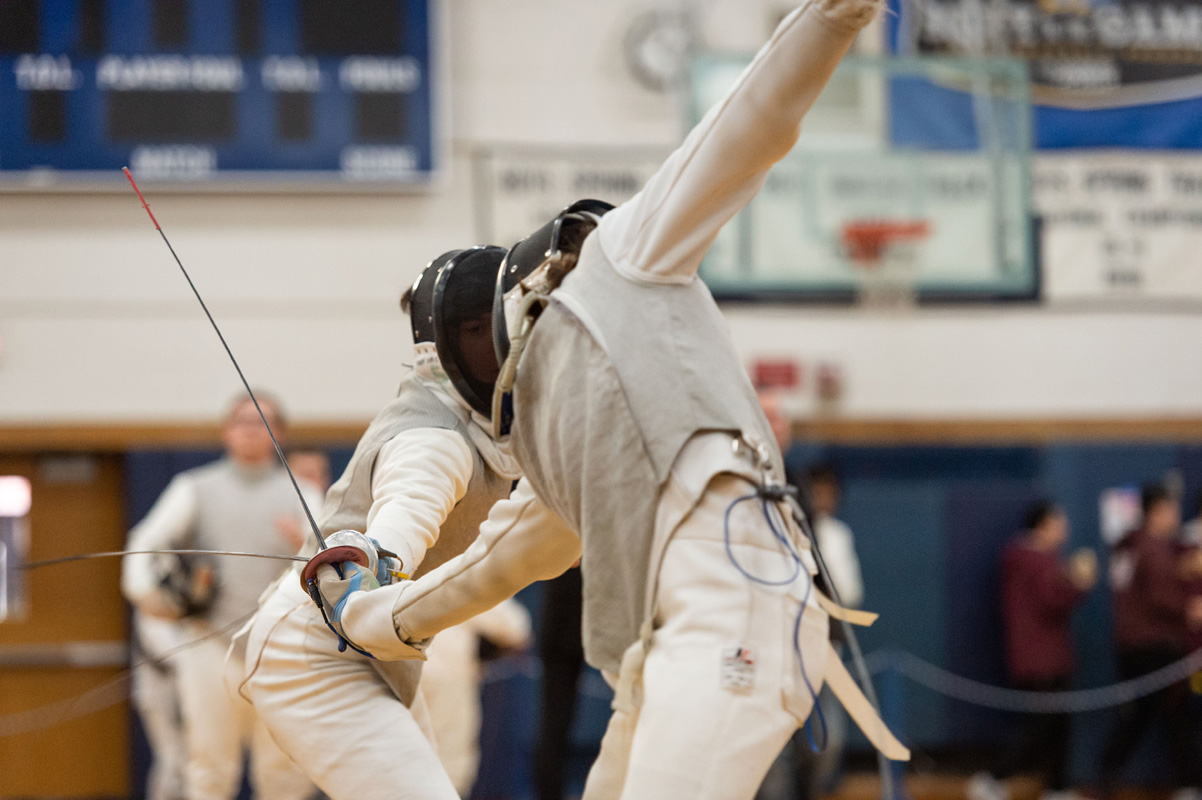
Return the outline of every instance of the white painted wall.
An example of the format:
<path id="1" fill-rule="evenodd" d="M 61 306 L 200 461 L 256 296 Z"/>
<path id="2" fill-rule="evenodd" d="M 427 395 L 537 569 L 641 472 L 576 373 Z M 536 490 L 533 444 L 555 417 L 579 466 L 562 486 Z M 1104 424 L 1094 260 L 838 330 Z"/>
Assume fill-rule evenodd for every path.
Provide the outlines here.
<path id="1" fill-rule="evenodd" d="M 727 314 L 739 349 L 751 358 L 784 354 L 801 360 L 805 374 L 799 412 L 815 411 L 814 367 L 823 361 L 841 365 L 845 391 L 838 413 L 853 418 L 949 419 L 1158 417 L 1195 416 L 1202 412 L 1202 355 L 1193 344 L 1202 338 L 1202 315 L 1098 312 L 1028 308 L 922 310 L 916 313 L 872 316 L 855 311 L 732 307 Z"/>
<path id="2" fill-rule="evenodd" d="M 156 195 L 151 202 L 253 383 L 277 391 L 300 421 L 366 420 L 391 395 L 412 349 L 395 300 L 425 262 L 445 249 L 475 243 L 469 154 L 477 145 L 497 143 L 665 147 L 681 136 L 679 103 L 636 85 L 621 63 L 620 43 L 632 16 L 655 6 L 654 0 L 607 0 L 602 4 L 555 0 L 445 0 L 450 36 L 451 129 L 454 155 L 445 185 L 426 195 Z M 0 194 L 0 423 L 184 421 L 210 419 L 238 387 L 232 368 L 137 202 L 130 194 Z M 731 330 L 747 357 L 786 354 L 806 362 L 829 359 L 843 364 L 847 389 L 842 412 L 855 417 L 989 417 L 1202 414 L 1202 318 L 1189 315 L 1052 311 L 1038 308 L 935 310 L 875 319 L 856 311 L 742 306 L 730 309 Z M 709 45 L 748 51 L 764 38 L 785 0 L 697 0 Z"/>

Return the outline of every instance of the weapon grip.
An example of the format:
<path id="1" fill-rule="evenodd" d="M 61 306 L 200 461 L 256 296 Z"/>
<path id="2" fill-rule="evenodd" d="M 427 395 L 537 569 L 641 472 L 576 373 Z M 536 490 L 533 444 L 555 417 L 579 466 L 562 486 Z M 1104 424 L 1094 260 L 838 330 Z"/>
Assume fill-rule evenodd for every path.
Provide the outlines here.
<path id="1" fill-rule="evenodd" d="M 300 579 L 302 588 L 308 593 L 308 587 L 311 581 L 315 581 L 317 569 L 321 566 L 326 564 L 335 565 L 341 562 L 350 561 L 370 569 L 369 555 L 359 548 L 351 545 L 336 545 L 320 551 L 310 559 L 302 570 Z"/>

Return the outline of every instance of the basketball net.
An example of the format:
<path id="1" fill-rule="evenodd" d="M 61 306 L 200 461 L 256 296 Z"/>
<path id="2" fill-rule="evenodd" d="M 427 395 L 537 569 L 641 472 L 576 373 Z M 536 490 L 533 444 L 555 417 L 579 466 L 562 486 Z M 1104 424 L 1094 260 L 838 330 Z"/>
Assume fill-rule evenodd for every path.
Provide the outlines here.
<path id="1" fill-rule="evenodd" d="M 875 310 L 890 310 L 912 308 L 917 301 L 918 255 L 920 243 L 930 235 L 930 224 L 924 220 L 898 220 L 866 219 L 847 222 L 842 227 L 841 243 L 857 281 L 857 302 L 864 308 Z"/>

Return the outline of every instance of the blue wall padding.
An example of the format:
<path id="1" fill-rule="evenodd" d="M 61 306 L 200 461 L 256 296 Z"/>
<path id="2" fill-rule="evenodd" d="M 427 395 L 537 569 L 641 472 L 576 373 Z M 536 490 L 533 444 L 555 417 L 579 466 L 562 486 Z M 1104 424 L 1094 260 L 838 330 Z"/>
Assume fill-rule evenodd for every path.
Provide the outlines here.
<path id="1" fill-rule="evenodd" d="M 1175 149 L 1193 150 L 1202 147 L 1202 98 L 1192 98 L 1178 101 L 1108 109 L 1076 110 L 1036 106 L 1034 112 L 1036 147 L 1043 149 L 1081 148 L 1123 148 L 1156 150 Z"/>
<path id="2" fill-rule="evenodd" d="M 1123 148 L 1156 150 L 1197 149 L 1202 147 L 1202 99 L 1192 98 L 1178 101 L 1108 109 L 1076 110 L 1038 106 L 1032 107 L 1032 146 L 1037 149 L 1094 148 Z M 890 138 L 894 146 L 936 150 L 977 150 L 980 146 L 972 94 L 958 89 L 941 86 L 921 77 L 901 77 L 890 80 Z M 999 121 L 1019 120 L 1023 117 L 1002 112 L 994 116 Z M 1013 130 L 1000 131 L 1004 137 L 1013 136 Z"/>
<path id="3" fill-rule="evenodd" d="M 948 578 L 948 596 L 959 600 L 948 607 L 947 667 L 955 673 L 996 685 L 1006 683 L 1005 655 L 1000 608 L 997 598 L 1000 590 L 1000 573 L 997 555 L 1020 528 L 1024 508 L 1040 496 L 1040 491 L 1030 478 L 953 481 L 947 490 L 944 525 L 948 535 L 945 561 Z M 949 717 L 948 735 L 955 741 L 972 743 L 1004 723 L 1000 713 L 972 707 L 962 707 Z"/>

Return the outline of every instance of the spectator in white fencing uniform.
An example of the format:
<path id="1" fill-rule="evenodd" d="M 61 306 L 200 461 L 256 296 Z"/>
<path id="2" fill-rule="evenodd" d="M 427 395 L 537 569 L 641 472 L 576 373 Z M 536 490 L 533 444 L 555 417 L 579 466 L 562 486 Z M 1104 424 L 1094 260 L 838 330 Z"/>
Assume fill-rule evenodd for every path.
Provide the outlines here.
<path id="1" fill-rule="evenodd" d="M 863 601 L 864 590 L 860 564 L 856 553 L 853 534 L 849 526 L 836 516 L 841 500 L 841 482 L 835 469 L 828 465 L 817 465 L 807 470 L 804 487 L 807 492 L 814 515 L 814 531 L 818 546 L 827 566 L 836 591 L 843 605 L 854 608 L 859 608 Z"/>
<path id="2" fill-rule="evenodd" d="M 127 555 L 123 561 L 122 589 L 140 617 L 173 620 L 183 640 L 197 642 L 179 650 L 170 660 L 176 672 L 187 759 L 184 775 L 185 800 L 232 800 L 239 792 L 244 747 L 250 745 L 253 783 L 258 798 L 265 800 L 299 800 L 313 793 L 312 785 L 271 739 L 246 702 L 228 693 L 226 685 L 226 654 L 235 629 L 257 608 L 258 597 L 284 569 L 282 562 L 268 559 L 224 557 L 188 562 L 171 555 Z M 295 537 L 304 513 L 290 480 L 278 461 L 270 437 L 248 396 L 234 401 L 221 428 L 226 457 L 176 476 L 145 518 L 130 532 L 130 550 L 206 549 L 293 555 L 301 544 Z M 273 429 L 283 435 L 284 425 L 279 403 L 260 395 L 261 406 Z M 162 727 L 153 715 L 147 719 L 147 729 Z"/>
<path id="3" fill-rule="evenodd" d="M 142 662 L 132 672 L 131 699 L 138 713 L 150 747 L 152 759 L 145 789 L 146 800 L 184 800 L 184 771 L 187 759 L 187 753 L 181 716 L 176 667 L 171 652 L 185 641 L 177 621 L 150 616 L 134 610 L 133 621 L 136 660 Z"/>
<path id="4" fill-rule="evenodd" d="M 428 660 L 423 670 L 421 686 L 440 760 L 461 797 L 468 798 L 477 777 L 480 755 L 480 732 L 481 718 L 479 645 L 482 639 L 500 648 L 510 650 L 527 646 L 531 637 L 530 615 L 517 600 L 510 599 L 461 624 L 442 631 L 427 650 Z"/>

